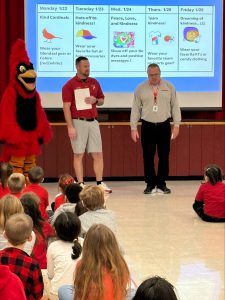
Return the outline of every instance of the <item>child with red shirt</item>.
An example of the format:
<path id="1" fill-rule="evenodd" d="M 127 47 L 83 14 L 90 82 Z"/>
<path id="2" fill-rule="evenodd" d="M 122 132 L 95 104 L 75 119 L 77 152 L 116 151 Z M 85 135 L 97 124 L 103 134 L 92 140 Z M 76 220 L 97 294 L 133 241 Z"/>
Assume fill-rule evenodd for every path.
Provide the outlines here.
<path id="1" fill-rule="evenodd" d="M 66 174 L 61 175 L 58 182 L 58 185 L 60 193 L 56 195 L 55 200 L 51 205 L 53 211 L 56 211 L 60 206 L 66 202 L 65 195 L 65 191 L 67 186 L 72 183 L 76 183 L 75 182 L 74 178 L 70 175 L 66 173 Z"/>
<path id="2" fill-rule="evenodd" d="M 42 217 L 47 220 L 48 219 L 48 215 L 46 211 L 47 206 L 48 208 L 49 203 L 48 196 L 48 192 L 45 188 L 40 185 L 41 181 L 42 183 L 44 178 L 44 173 L 42 168 L 38 166 L 34 166 L 36 167 L 33 167 L 28 171 L 28 175 L 29 183 L 25 189 L 24 188 L 24 192 L 33 192 L 39 197 L 40 201 L 40 202 L 39 206 Z"/>
<path id="3" fill-rule="evenodd" d="M 225 184 L 221 181 L 223 181 L 223 177 L 221 169 L 216 165 L 208 165 L 205 169 L 204 175 L 205 181 L 200 187 L 195 198 L 195 201 L 192 207 L 202 220 L 208 222 L 225 222 Z"/>
<path id="4" fill-rule="evenodd" d="M 32 237 L 31 232 L 32 232 L 33 224 L 32 220 L 27 214 L 21 213 L 23 214 L 15 214 L 10 217 L 6 222 L 5 227 L 5 236 L 7 239 L 10 246 L 0 251 L 0 264 L 9 266 L 10 271 L 14 273 L 19 277 L 23 284 L 27 300 L 38 300 L 42 298 L 43 294 L 43 280 L 41 270 L 38 262 L 32 258 L 23 250 L 26 242 L 31 241 Z M 19 289 L 18 292 L 18 297 L 20 297 L 19 294 Z M 16 299 L 22 299 L 21 297 Z"/>
<path id="5" fill-rule="evenodd" d="M 4 196 L 10 193 L 10 191 L 8 187 L 7 182 L 9 177 L 12 173 L 13 172 L 13 168 L 10 164 L 6 163 L 1 163 L 0 166 L 0 199 Z"/>
<path id="6" fill-rule="evenodd" d="M 25 176 L 23 174 L 19 173 L 14 173 L 10 175 L 8 181 L 8 187 L 10 191 L 10 194 L 14 195 L 15 197 L 20 198 L 20 197 L 22 194 L 25 187 L 26 182 L 25 180 Z"/>
<path id="7" fill-rule="evenodd" d="M 31 256 L 39 262 L 41 269 L 46 269 L 47 267 L 47 258 L 46 258 L 48 242 L 49 238 L 53 237 L 55 236 L 55 232 L 52 227 L 48 222 L 48 221 L 43 219 L 40 212 L 38 203 L 39 201 L 38 196 L 31 192 L 29 193 L 24 193 L 20 199 L 24 209 L 24 212 L 32 218 L 34 226 L 34 231 L 36 235 L 36 239 Z"/>

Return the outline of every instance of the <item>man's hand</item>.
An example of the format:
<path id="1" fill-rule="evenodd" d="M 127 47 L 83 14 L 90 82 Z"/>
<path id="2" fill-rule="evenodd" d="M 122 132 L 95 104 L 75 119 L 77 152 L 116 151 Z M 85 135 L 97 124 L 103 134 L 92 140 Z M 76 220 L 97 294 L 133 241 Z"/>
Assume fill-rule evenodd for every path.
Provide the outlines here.
<path id="1" fill-rule="evenodd" d="M 91 105 L 95 104 L 97 99 L 95 97 L 91 96 L 90 97 L 86 97 L 85 99 L 85 103 L 87 104 L 91 104 Z"/>
<path id="2" fill-rule="evenodd" d="M 138 141 L 139 137 L 139 135 L 138 130 L 131 130 L 131 136 L 132 140 L 136 143 Z"/>
<path id="3" fill-rule="evenodd" d="M 172 130 L 171 140 L 172 138 L 172 140 L 176 139 L 179 134 L 179 127 L 175 127 L 175 125 Z"/>
<path id="4" fill-rule="evenodd" d="M 75 139 L 77 135 L 76 130 L 74 127 L 68 127 L 68 135 L 70 139 Z"/>

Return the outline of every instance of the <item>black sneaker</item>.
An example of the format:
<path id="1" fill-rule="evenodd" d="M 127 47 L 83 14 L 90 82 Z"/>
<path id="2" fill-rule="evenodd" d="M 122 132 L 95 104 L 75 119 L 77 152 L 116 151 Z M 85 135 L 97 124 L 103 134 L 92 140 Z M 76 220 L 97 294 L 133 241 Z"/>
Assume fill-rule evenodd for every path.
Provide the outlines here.
<path id="1" fill-rule="evenodd" d="M 166 184 L 165 186 L 157 186 L 157 191 L 158 193 L 169 194 L 171 193 L 171 190 L 168 188 L 167 188 Z"/>
<path id="2" fill-rule="evenodd" d="M 156 191 L 155 187 L 154 187 L 147 185 L 144 191 L 144 194 L 152 194 L 156 192 Z"/>

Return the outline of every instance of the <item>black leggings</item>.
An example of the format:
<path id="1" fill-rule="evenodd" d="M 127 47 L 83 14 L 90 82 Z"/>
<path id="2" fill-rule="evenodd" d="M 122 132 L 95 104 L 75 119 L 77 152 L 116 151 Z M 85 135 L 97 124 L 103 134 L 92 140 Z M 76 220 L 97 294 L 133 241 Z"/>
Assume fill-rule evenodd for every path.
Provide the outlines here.
<path id="1" fill-rule="evenodd" d="M 225 218 L 219 218 L 211 216 L 208 215 L 204 213 L 203 206 L 204 206 L 203 202 L 197 201 L 195 199 L 194 205 L 193 203 L 193 208 L 194 210 L 203 221 L 210 222 L 225 222 Z"/>

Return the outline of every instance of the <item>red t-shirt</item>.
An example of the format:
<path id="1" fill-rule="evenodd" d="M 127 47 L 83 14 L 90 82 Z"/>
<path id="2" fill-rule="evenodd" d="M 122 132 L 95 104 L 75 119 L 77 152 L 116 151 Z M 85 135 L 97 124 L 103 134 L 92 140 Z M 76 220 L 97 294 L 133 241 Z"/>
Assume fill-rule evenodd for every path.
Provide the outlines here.
<path id="1" fill-rule="evenodd" d="M 65 197 L 62 193 L 58 195 L 55 197 L 55 206 L 54 210 L 55 212 L 57 208 L 61 206 L 61 205 L 65 203 Z"/>
<path id="2" fill-rule="evenodd" d="M 30 184 L 24 189 L 23 193 L 29 192 L 33 192 L 40 198 L 40 202 L 39 207 L 42 217 L 47 220 L 48 219 L 48 215 L 47 214 L 46 209 L 49 204 L 48 196 L 48 192 L 45 188 L 38 184 Z"/>
<path id="3" fill-rule="evenodd" d="M 0 199 L 4 196 L 11 193 L 8 187 L 7 185 L 4 189 L 1 184 L 0 186 Z"/>
<path id="4" fill-rule="evenodd" d="M 95 118 L 97 117 L 97 113 L 96 104 L 93 104 L 91 109 L 81 110 L 78 111 L 76 107 L 76 101 L 75 97 L 74 92 L 76 89 L 80 89 L 89 88 L 90 92 L 90 96 L 93 96 L 98 99 L 104 99 L 104 95 L 101 89 L 100 85 L 96 79 L 90 77 L 89 76 L 85 82 L 83 81 L 76 75 L 65 84 L 62 89 L 62 96 L 63 102 L 71 102 L 71 115 L 73 119 L 76 118 Z"/>
<path id="5" fill-rule="evenodd" d="M 34 231 L 36 235 L 36 239 L 31 255 L 31 257 L 35 259 L 39 264 L 41 269 L 46 269 L 47 267 L 47 259 L 46 255 L 47 251 L 47 241 L 49 237 L 51 237 L 55 236 L 55 233 L 51 225 L 46 221 L 45 221 L 42 228 L 43 235 L 41 235 L 34 227 Z"/>
<path id="6" fill-rule="evenodd" d="M 225 218 L 225 184 L 221 182 L 219 182 L 214 185 L 211 184 L 207 182 L 207 183 L 202 184 L 199 189 L 196 196 L 196 201 L 203 201 L 204 203 L 204 213 L 210 216 L 220 218 Z"/>
<path id="7" fill-rule="evenodd" d="M 8 194 L 10 194 L 18 198 L 18 199 L 22 196 L 23 192 L 23 191 L 18 193 L 14 193 L 10 191 L 10 193 Z"/>

